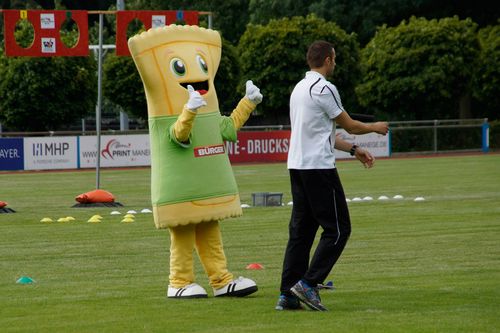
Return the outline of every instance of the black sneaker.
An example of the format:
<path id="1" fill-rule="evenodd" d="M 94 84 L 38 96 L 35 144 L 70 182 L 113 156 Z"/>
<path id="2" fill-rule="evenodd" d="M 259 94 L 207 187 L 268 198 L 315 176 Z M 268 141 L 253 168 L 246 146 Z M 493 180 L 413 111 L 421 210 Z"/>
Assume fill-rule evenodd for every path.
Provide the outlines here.
<path id="1" fill-rule="evenodd" d="M 275 309 L 280 311 L 285 310 L 302 310 L 304 309 L 302 305 L 300 303 L 299 299 L 295 296 L 280 295 L 279 299 L 275 308 Z"/>
<path id="2" fill-rule="evenodd" d="M 301 280 L 294 285 L 291 289 L 292 293 L 296 295 L 300 300 L 313 310 L 320 311 L 327 311 L 327 309 L 321 304 L 321 300 L 317 289 L 309 286 Z"/>

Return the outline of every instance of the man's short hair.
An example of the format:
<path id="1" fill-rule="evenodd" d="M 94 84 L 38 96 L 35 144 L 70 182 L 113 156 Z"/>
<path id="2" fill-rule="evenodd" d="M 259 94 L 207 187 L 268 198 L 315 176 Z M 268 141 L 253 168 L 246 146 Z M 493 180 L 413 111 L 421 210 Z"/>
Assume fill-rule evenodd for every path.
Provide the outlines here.
<path id="1" fill-rule="evenodd" d="M 319 40 L 314 42 L 310 45 L 308 49 L 306 59 L 307 57 L 307 62 L 310 68 L 317 68 L 322 67 L 324 62 L 327 57 L 331 57 L 333 52 L 333 45 L 326 41 Z"/>

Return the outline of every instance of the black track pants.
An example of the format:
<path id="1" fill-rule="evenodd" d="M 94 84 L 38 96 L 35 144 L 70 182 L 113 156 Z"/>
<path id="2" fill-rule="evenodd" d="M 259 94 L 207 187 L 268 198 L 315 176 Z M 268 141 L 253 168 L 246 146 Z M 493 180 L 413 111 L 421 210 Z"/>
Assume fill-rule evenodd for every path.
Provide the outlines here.
<path id="1" fill-rule="evenodd" d="M 280 290 L 286 293 L 298 280 L 302 279 L 312 286 L 324 282 L 343 251 L 351 232 L 350 218 L 344 192 L 336 169 L 302 170 L 296 170 L 290 169 L 291 188 L 293 200 L 292 216 L 289 225 L 289 239 L 285 253 Z M 323 231 L 317 247 L 310 262 L 310 253 L 317 231 L 320 225 Z"/>

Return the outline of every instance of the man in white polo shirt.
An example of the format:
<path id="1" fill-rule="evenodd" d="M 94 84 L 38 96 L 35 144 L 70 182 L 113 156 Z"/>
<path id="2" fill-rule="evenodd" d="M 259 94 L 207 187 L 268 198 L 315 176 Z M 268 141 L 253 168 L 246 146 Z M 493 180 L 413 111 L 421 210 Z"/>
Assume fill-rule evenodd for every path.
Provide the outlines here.
<path id="1" fill-rule="evenodd" d="M 276 306 L 276 310 L 292 310 L 302 308 L 300 301 L 313 310 L 326 311 L 320 300 L 317 285 L 323 283 L 340 256 L 348 240 L 351 230 L 350 218 L 344 192 L 335 165 L 334 147 L 339 150 L 349 152 L 369 168 L 373 166 L 374 158 L 369 152 L 335 136 L 336 123 L 351 134 L 364 134 L 374 132 L 385 135 L 388 131 L 388 125 L 385 121 L 368 124 L 353 120 L 343 108 L 337 88 L 325 78 L 333 73 L 335 66 L 335 51 L 332 45 L 325 41 L 316 41 L 310 45 L 307 54 L 307 61 L 310 69 L 305 76 L 295 87 L 290 98 L 291 139 L 288 157 L 288 162 L 293 200 L 293 208 L 289 228 L 289 238 L 284 259 L 280 290 L 281 294 Z M 319 226 L 323 229 L 320 240 L 310 262 L 309 255 Z"/>

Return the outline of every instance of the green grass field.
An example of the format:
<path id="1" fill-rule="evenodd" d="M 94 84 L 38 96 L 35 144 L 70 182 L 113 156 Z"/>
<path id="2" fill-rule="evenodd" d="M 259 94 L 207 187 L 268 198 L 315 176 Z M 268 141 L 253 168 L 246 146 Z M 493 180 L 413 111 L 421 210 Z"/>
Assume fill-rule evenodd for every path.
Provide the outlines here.
<path id="1" fill-rule="evenodd" d="M 243 299 L 213 298 L 200 262 L 196 262 L 197 282 L 206 288 L 210 297 L 202 300 L 172 300 L 165 297 L 168 281 L 169 231 L 155 229 L 151 214 L 138 214 L 135 223 L 120 223 L 120 217 L 110 215 L 111 208 L 81 209 L 71 208 L 75 196 L 95 188 L 95 171 L 24 173 L 0 173 L 0 200 L 7 201 L 16 214 L 0 214 L 0 332 L 500 332 L 500 154 L 473 156 L 379 160 L 373 169 L 367 171 L 356 161 L 340 161 L 338 167 L 348 198 L 402 194 L 406 199 L 350 203 L 353 232 L 345 251 L 329 278 L 334 281 L 337 290 L 322 292 L 323 302 L 330 312 L 278 312 L 273 309 L 277 299 L 282 257 L 287 238 L 287 226 L 291 210 L 289 206 L 245 209 L 243 217 L 224 221 L 221 225 L 230 269 L 237 276 L 242 275 L 255 279 L 260 287 L 258 293 Z M 149 169 L 102 170 L 100 187 L 113 193 L 126 207 L 119 210 L 150 208 Z M 284 192 L 284 203 L 291 201 L 286 164 L 233 166 L 243 202 L 250 204 L 252 192 Z M 66 223 L 39 223 L 42 217 L 58 218 L 72 215 L 77 221 Z M 15 283 L 20 276 L 29 276 L 37 280 L 35 284 L 23 285 Z M 93 214 L 101 214 L 104 218 L 101 224 L 86 223 Z M 245 270 L 246 265 L 255 262 L 265 265 L 265 270 Z M 425 202 L 413 202 L 416 196 L 425 196 Z"/>

